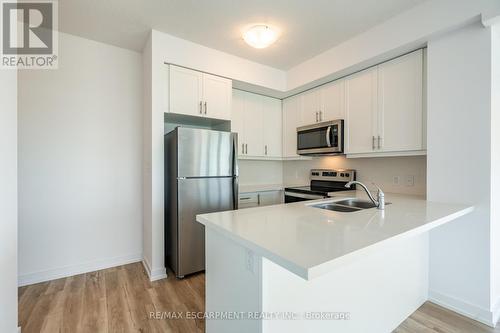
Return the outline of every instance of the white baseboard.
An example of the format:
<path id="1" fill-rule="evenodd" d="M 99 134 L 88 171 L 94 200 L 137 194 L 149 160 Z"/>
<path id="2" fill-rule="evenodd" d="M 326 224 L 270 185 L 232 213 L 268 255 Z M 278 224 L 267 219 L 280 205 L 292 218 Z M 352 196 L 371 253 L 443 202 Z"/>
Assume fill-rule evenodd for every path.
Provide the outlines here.
<path id="1" fill-rule="evenodd" d="M 491 327 L 495 327 L 496 321 L 494 321 L 494 313 L 488 309 L 483 308 L 481 307 L 453 297 L 437 292 L 433 290 L 429 290 L 429 301 L 436 304 L 455 312 L 482 323 Z M 499 313 L 500 309 L 497 309 Z"/>
<path id="2" fill-rule="evenodd" d="M 156 269 L 152 271 L 150 267 L 151 267 L 148 261 L 144 258 L 142 261 L 144 267 L 149 278 L 151 282 L 167 278 L 166 268 L 164 268 Z"/>
<path id="3" fill-rule="evenodd" d="M 98 260 L 90 262 L 82 263 L 69 266 L 31 273 L 18 276 L 18 286 L 24 286 L 33 284 L 67 277 L 85 273 L 123 265 L 141 261 L 143 258 L 142 254 L 136 254 L 134 255 L 124 256 L 105 259 Z"/>

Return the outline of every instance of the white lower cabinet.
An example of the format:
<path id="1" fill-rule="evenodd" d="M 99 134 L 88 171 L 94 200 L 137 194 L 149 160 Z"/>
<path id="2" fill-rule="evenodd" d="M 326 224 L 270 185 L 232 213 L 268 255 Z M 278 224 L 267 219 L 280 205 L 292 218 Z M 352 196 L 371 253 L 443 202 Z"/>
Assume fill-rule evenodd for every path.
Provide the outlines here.
<path id="1" fill-rule="evenodd" d="M 240 193 L 239 198 L 239 204 L 238 209 L 250 208 L 252 207 L 265 206 L 283 203 L 283 191 L 261 191 L 263 192 L 244 193 Z"/>
<path id="2" fill-rule="evenodd" d="M 241 193 L 239 196 L 239 200 L 238 209 L 241 209 L 255 207 L 259 206 L 259 202 L 258 193 Z"/>
<path id="3" fill-rule="evenodd" d="M 238 139 L 239 145 L 238 154 L 240 158 L 265 159 L 281 159 L 282 155 L 282 119 L 281 100 L 233 89 L 233 102 L 231 118 L 231 131 L 238 133 Z"/>

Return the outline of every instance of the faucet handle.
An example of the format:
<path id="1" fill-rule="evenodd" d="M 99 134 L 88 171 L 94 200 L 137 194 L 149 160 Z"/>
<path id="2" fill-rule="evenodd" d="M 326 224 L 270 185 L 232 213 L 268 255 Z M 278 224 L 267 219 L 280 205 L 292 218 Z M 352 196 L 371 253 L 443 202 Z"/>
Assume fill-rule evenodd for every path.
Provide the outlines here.
<path id="1" fill-rule="evenodd" d="M 376 183 L 372 181 L 371 184 L 376 187 L 377 191 L 378 191 L 378 195 L 384 196 L 384 192 L 382 190 Z"/>

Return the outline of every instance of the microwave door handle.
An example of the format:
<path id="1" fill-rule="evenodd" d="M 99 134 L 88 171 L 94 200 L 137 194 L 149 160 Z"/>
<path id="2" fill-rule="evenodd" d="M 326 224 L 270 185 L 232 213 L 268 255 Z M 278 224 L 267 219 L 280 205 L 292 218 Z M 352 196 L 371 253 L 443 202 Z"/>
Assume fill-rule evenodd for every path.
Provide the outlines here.
<path id="1" fill-rule="evenodd" d="M 328 126 L 326 133 L 326 138 L 327 146 L 330 147 L 331 147 L 330 135 L 331 133 L 331 126 Z"/>

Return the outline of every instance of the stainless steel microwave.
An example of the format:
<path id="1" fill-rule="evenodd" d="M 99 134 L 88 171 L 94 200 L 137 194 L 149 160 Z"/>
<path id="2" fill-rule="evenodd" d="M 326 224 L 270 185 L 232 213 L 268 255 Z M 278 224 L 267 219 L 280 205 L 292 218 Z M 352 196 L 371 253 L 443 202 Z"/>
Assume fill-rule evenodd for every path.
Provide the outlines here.
<path id="1" fill-rule="evenodd" d="M 302 155 L 334 155 L 343 154 L 344 146 L 344 120 L 340 119 L 301 127 L 297 127 L 297 154 Z"/>

